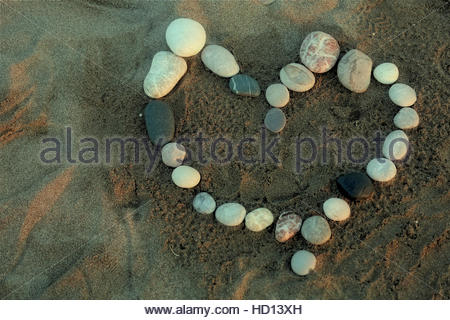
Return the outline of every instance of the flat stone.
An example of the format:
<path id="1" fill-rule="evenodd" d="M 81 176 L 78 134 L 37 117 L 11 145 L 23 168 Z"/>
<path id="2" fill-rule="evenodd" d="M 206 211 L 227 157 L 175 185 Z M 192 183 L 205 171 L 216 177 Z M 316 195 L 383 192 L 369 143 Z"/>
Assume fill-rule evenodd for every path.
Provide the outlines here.
<path id="1" fill-rule="evenodd" d="M 274 219 L 273 215 L 271 211 L 265 208 L 259 208 L 252 211 L 246 215 L 245 220 L 245 224 L 246 228 L 254 232 L 259 232 L 265 229 L 273 223 Z"/>
<path id="2" fill-rule="evenodd" d="M 178 187 L 185 188 L 192 188 L 196 186 L 200 181 L 201 177 L 200 178 L 200 173 L 195 169 L 189 166 L 182 165 L 174 169 L 172 173 L 172 180 Z"/>
<path id="3" fill-rule="evenodd" d="M 392 102 L 393 102 L 397 105 L 403 107 L 407 107 L 411 106 L 416 102 L 417 98 L 415 90 L 409 86 L 405 84 L 399 83 L 395 83 L 397 84 L 392 85 L 389 90 L 389 96 Z"/>
<path id="4" fill-rule="evenodd" d="M 201 51 L 205 44 L 206 40 L 206 32 L 202 25 L 196 21 L 186 18 L 178 18 L 170 23 L 166 31 L 165 38 L 166 36 L 166 41 L 170 49 L 177 55 L 181 57 L 189 57 L 194 55 Z"/>
<path id="5" fill-rule="evenodd" d="M 326 216 L 330 219 L 334 221 L 343 221 L 349 218 L 350 216 L 350 207 L 346 201 L 342 199 L 338 198 L 330 198 L 323 203 L 323 210 Z"/>
<path id="6" fill-rule="evenodd" d="M 144 80 L 143 88 L 145 93 L 150 97 L 156 99 L 160 98 L 168 94 L 175 86 L 187 71 L 187 65 L 184 59 L 168 51 L 160 51 L 153 57 L 150 69 Z"/>
<path id="7" fill-rule="evenodd" d="M 283 107 L 288 103 L 290 98 L 289 96 L 289 92 L 286 86 L 282 84 L 276 83 L 278 84 L 271 84 L 266 90 L 266 94 L 265 92 L 266 99 L 271 106 L 279 108 Z"/>
<path id="8" fill-rule="evenodd" d="M 292 238 L 300 229 L 302 222 L 302 220 L 300 216 L 292 212 L 283 212 L 280 216 L 277 222 L 275 230 L 275 237 L 277 241 L 281 242 L 285 242 Z"/>
<path id="9" fill-rule="evenodd" d="M 350 90 L 354 92 L 359 93 L 365 92 L 368 88 L 370 83 L 372 67 L 372 59 L 362 52 L 356 49 L 352 49 L 344 55 L 341 59 L 338 64 L 337 72 L 339 80 L 343 86 Z"/>
<path id="10" fill-rule="evenodd" d="M 301 61 L 310 71 L 317 73 L 323 73 L 328 71 L 336 64 L 340 51 L 339 43 L 330 35 L 324 32 L 316 31 L 307 35 L 302 44 L 300 50 L 300 55 Z"/>
<path id="11" fill-rule="evenodd" d="M 401 130 L 395 130 L 388 134 L 384 142 L 382 151 L 384 156 L 388 159 L 393 160 L 401 160 L 405 158 L 408 153 L 409 149 L 409 140 L 406 134 Z"/>
<path id="12" fill-rule="evenodd" d="M 419 124 L 420 119 L 417 113 L 414 109 L 408 107 L 404 107 L 396 114 L 394 118 L 394 122 L 395 126 L 399 128 L 404 130 L 407 129 L 411 129 L 417 127 Z"/>
<path id="13" fill-rule="evenodd" d="M 372 196 L 374 192 L 374 187 L 371 180 L 366 174 L 358 172 L 348 173 L 337 178 L 337 184 L 340 191 L 346 196 L 354 200 L 366 199 Z"/>
<path id="14" fill-rule="evenodd" d="M 240 224 L 244 221 L 246 213 L 246 209 L 240 204 L 236 203 L 225 203 L 217 208 L 215 215 L 216 219 L 221 223 L 227 226 L 236 226 Z"/>
<path id="15" fill-rule="evenodd" d="M 397 80 L 399 76 L 399 72 L 398 68 L 395 64 L 386 62 L 379 65 L 373 70 L 373 75 L 375 79 L 379 82 L 383 84 L 391 84 L 397 81 Z"/>
<path id="16" fill-rule="evenodd" d="M 292 256 L 291 261 L 291 267 L 294 273 L 303 276 L 308 274 L 315 269 L 316 263 L 316 257 L 310 252 L 305 250 L 301 250 L 299 251 L 298 251 Z"/>
<path id="17" fill-rule="evenodd" d="M 313 216 L 306 219 L 303 224 L 301 229 L 301 233 L 304 238 L 308 241 L 314 244 L 318 245 L 322 244 L 326 242 L 330 239 L 331 235 L 331 230 L 327 221 L 323 217 L 319 216 Z"/>
<path id="18" fill-rule="evenodd" d="M 315 82 L 315 78 L 312 72 L 308 70 L 305 66 L 297 63 L 290 63 L 282 68 L 280 72 L 280 79 L 283 84 L 289 89 L 296 92 L 304 92 L 310 90 L 314 86 Z"/>
<path id="19" fill-rule="evenodd" d="M 168 142 L 173 139 L 174 135 L 175 126 L 175 122 L 173 113 L 170 107 L 166 103 L 159 101 L 155 100 L 148 103 L 144 111 L 144 115 L 146 126 L 147 131 L 151 142 L 156 145 L 158 144 L 162 146 Z"/>
<path id="20" fill-rule="evenodd" d="M 397 170 L 394 163 L 390 160 L 386 158 L 375 158 L 370 161 L 366 167 L 366 171 L 369 177 L 376 181 L 382 182 L 386 182 L 391 180 L 395 177 Z"/>
<path id="21" fill-rule="evenodd" d="M 265 117 L 264 123 L 266 128 L 271 131 L 275 133 L 278 133 L 282 131 L 286 124 L 286 118 L 284 114 L 280 109 L 276 108 L 271 108 L 267 113 Z"/>
<path id="22" fill-rule="evenodd" d="M 214 73 L 222 77 L 231 77 L 237 74 L 240 70 L 238 65 L 232 53 L 225 48 L 221 46 L 217 45 L 207 45 L 203 50 L 201 55 L 201 59 L 205 66 Z"/>
<path id="23" fill-rule="evenodd" d="M 239 74 L 234 76 L 230 79 L 229 86 L 232 92 L 239 95 L 255 97 L 259 96 L 261 91 L 258 82 L 253 78 L 247 75 Z"/>
<path id="24" fill-rule="evenodd" d="M 161 151 L 162 160 L 164 164 L 170 167 L 176 167 L 180 166 L 185 158 L 186 154 L 186 151 L 183 145 L 173 142 L 165 145 L 164 146 Z"/>
<path id="25" fill-rule="evenodd" d="M 214 199 L 209 193 L 205 192 L 200 192 L 202 193 L 197 194 L 194 199 L 193 202 L 193 206 L 196 211 L 202 214 L 209 214 L 213 213 L 216 207 L 216 203 Z"/>

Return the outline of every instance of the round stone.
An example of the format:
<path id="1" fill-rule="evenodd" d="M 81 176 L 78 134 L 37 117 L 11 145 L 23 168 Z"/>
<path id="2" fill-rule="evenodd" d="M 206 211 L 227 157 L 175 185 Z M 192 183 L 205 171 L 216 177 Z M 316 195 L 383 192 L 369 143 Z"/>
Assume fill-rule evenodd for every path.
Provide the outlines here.
<path id="1" fill-rule="evenodd" d="M 397 105 L 403 107 L 407 107 L 411 106 L 416 102 L 417 98 L 415 90 L 409 86 L 405 84 L 399 83 L 395 83 L 397 84 L 392 85 L 389 90 L 389 96 L 392 101 L 393 102 Z"/>
<path id="2" fill-rule="evenodd" d="M 384 156 L 388 159 L 393 160 L 403 160 L 408 153 L 409 147 L 409 140 L 406 134 L 401 130 L 395 130 L 388 134 L 384 142 L 382 151 Z"/>
<path id="3" fill-rule="evenodd" d="M 232 77 L 229 82 L 229 87 L 233 93 L 238 95 L 255 97 L 259 96 L 261 91 L 258 82 L 253 78 L 247 75 L 239 74 Z"/>
<path id="4" fill-rule="evenodd" d="M 240 70 L 238 65 L 233 55 L 225 48 L 221 46 L 217 45 L 207 45 L 203 50 L 201 55 L 201 59 L 205 66 L 214 73 L 222 77 L 231 77 L 237 74 Z"/>
<path id="5" fill-rule="evenodd" d="M 280 78 L 282 83 L 288 88 L 293 91 L 300 92 L 304 92 L 310 90 L 314 86 L 315 82 L 315 78 L 312 72 L 308 70 L 305 66 L 295 63 L 290 63 L 281 69 L 280 74 Z"/>
<path id="6" fill-rule="evenodd" d="M 300 50 L 300 55 L 301 61 L 310 71 L 317 73 L 323 73 L 329 71 L 335 64 L 338 58 L 340 51 L 339 43 L 330 35 L 324 32 L 316 31 L 307 35 L 302 44 Z"/>
<path id="7" fill-rule="evenodd" d="M 202 25 L 196 21 L 186 18 L 178 18 L 170 23 L 166 31 L 165 38 L 166 36 L 166 41 L 170 49 L 177 55 L 181 57 L 189 57 L 194 55 L 201 51 L 205 44 L 206 40 L 206 32 Z"/>
<path id="8" fill-rule="evenodd" d="M 285 242 L 292 238 L 300 229 L 302 222 L 302 220 L 300 216 L 292 212 L 283 212 L 280 216 L 277 222 L 275 230 L 275 237 L 277 241 L 281 242 Z"/>
<path id="9" fill-rule="evenodd" d="M 276 83 L 278 84 L 271 84 L 267 89 L 265 94 L 266 98 L 266 99 L 271 106 L 279 108 L 284 107 L 289 101 L 289 92 L 286 86 L 282 84 Z"/>
<path id="10" fill-rule="evenodd" d="M 337 184 L 340 191 L 346 196 L 354 200 L 357 200 L 369 198 L 373 195 L 374 191 L 374 187 L 372 182 L 369 177 L 365 174 L 360 172 L 354 172 L 342 175 L 337 178 Z"/>
<path id="11" fill-rule="evenodd" d="M 177 167 L 181 165 L 186 155 L 186 151 L 183 145 L 173 142 L 165 145 L 164 146 L 161 151 L 162 159 L 163 163 L 168 166 L 171 167 Z"/>
<path id="12" fill-rule="evenodd" d="M 175 184 L 179 187 L 184 188 L 192 188 L 196 186 L 200 181 L 200 173 L 195 169 L 189 166 L 182 165 L 174 169 L 172 173 L 172 179 Z"/>
<path id="13" fill-rule="evenodd" d="M 275 133 L 278 133 L 282 131 L 285 126 L 286 122 L 286 118 L 284 114 L 280 109 L 276 108 L 271 108 L 267 113 L 265 117 L 264 123 L 266 128 L 271 131 Z"/>
<path id="14" fill-rule="evenodd" d="M 397 81 L 397 80 L 399 76 L 399 71 L 396 65 L 395 64 L 386 62 L 379 65 L 373 70 L 373 75 L 375 79 L 379 82 L 383 84 L 392 84 Z"/>
<path id="15" fill-rule="evenodd" d="M 339 62 L 337 70 L 338 78 L 342 85 L 351 91 L 358 93 L 365 92 L 368 88 L 370 83 L 372 67 L 372 59 L 362 52 L 356 49 L 352 49 L 343 56 Z"/>
<path id="16" fill-rule="evenodd" d="M 302 250 L 298 251 L 292 256 L 291 261 L 291 267 L 294 273 L 295 273 L 302 276 L 309 274 L 312 270 L 313 271 L 316 265 L 316 257 L 310 252 L 305 250 Z"/>
<path id="17" fill-rule="evenodd" d="M 210 194 L 205 192 L 200 192 L 202 193 L 197 194 L 194 199 L 193 202 L 193 206 L 196 211 L 202 214 L 209 214 L 213 213 L 216 207 L 216 203 L 214 199 Z"/>
<path id="18" fill-rule="evenodd" d="M 301 229 L 301 233 L 304 238 L 308 241 L 314 244 L 318 245 L 322 244 L 326 242 L 330 239 L 331 235 L 331 230 L 327 221 L 323 217 L 319 216 L 312 216 L 305 220 Z"/>
<path id="19" fill-rule="evenodd" d="M 265 208 L 259 208 L 254 210 L 247 214 L 245 218 L 245 226 L 250 230 L 256 232 L 262 231 L 273 223 L 274 219 L 273 215 L 270 210 L 269 210 Z"/>
<path id="20" fill-rule="evenodd" d="M 396 114 L 394 118 L 394 122 L 395 126 L 401 129 L 411 129 L 417 127 L 419 124 L 419 117 L 417 113 L 414 109 L 408 107 L 404 107 Z"/>
<path id="21" fill-rule="evenodd" d="M 155 145 L 163 145 L 173 139 L 175 127 L 175 122 L 173 113 L 171 109 L 168 105 L 163 102 L 156 100 L 149 102 L 144 110 L 144 117 L 146 125 L 147 132 L 151 142 Z"/>
<path id="22" fill-rule="evenodd" d="M 246 213 L 246 209 L 240 204 L 236 203 L 225 203 L 217 208 L 215 215 L 216 219 L 221 223 L 227 226 L 236 226 L 240 224 L 244 221 Z"/>
<path id="23" fill-rule="evenodd" d="M 366 171 L 369 177 L 376 181 L 385 182 L 389 181 L 395 177 L 397 170 L 394 164 L 391 160 L 384 158 L 375 158 L 370 161 L 366 167 Z"/>
<path id="24" fill-rule="evenodd" d="M 338 198 L 330 198 L 323 203 L 323 210 L 326 216 L 330 219 L 334 221 L 342 221 L 348 219 L 350 216 L 350 207 L 346 201 L 342 199 Z"/>

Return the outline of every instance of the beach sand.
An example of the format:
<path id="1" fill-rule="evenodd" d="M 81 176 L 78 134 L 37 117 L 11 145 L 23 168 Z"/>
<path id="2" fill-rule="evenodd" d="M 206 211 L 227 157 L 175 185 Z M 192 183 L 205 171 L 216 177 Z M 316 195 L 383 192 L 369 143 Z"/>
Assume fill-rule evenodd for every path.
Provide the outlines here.
<path id="1" fill-rule="evenodd" d="M 450 294 L 450 231 L 449 154 L 450 14 L 446 1 L 278 0 L 266 6 L 257 1 L 4 1 L 0 2 L 0 267 L 0 297 L 8 299 L 448 299 Z M 64 137 L 67 126 L 73 130 L 75 147 L 80 137 L 145 137 L 145 123 L 139 115 L 150 100 L 141 87 L 155 52 L 168 49 L 164 37 L 166 26 L 177 17 L 188 17 L 199 21 L 206 28 L 208 44 L 221 44 L 234 54 L 243 72 L 256 78 L 263 90 L 279 80 L 279 69 L 291 62 L 298 62 L 300 44 L 309 32 L 319 30 L 332 34 L 341 45 L 341 54 L 355 47 L 369 55 L 376 65 L 387 61 L 396 63 L 400 71 L 399 81 L 414 87 L 419 97 L 414 107 L 422 120 L 418 128 L 407 131 L 413 148 L 410 161 L 398 166 L 398 174 L 391 183 L 375 183 L 376 193 L 371 200 L 351 203 L 352 217 L 343 223 L 330 222 L 333 238 L 322 246 L 309 245 L 299 234 L 284 244 L 275 242 L 273 225 L 261 233 L 252 233 L 242 226 L 229 228 L 219 224 L 212 215 L 201 215 L 193 211 L 192 200 L 197 192 L 208 191 L 219 203 L 239 202 L 249 210 L 267 206 L 277 218 L 284 210 L 294 210 L 304 218 L 314 214 L 322 214 L 321 205 L 328 197 L 339 196 L 335 180 L 341 173 L 364 170 L 365 164 L 315 163 L 295 173 L 291 142 L 300 135 L 318 136 L 324 125 L 331 136 L 345 140 L 356 136 L 373 137 L 376 130 L 386 134 L 395 129 L 392 119 L 399 109 L 388 100 L 388 87 L 373 80 L 365 94 L 351 93 L 336 79 L 336 67 L 326 74 L 317 74 L 315 87 L 307 93 L 291 93 L 291 102 L 283 109 L 288 120 L 277 149 L 281 162 L 250 165 L 237 161 L 225 164 L 191 162 L 203 175 L 198 187 L 188 190 L 178 188 L 170 181 L 171 169 L 161 163 L 149 174 L 145 173 L 146 163 L 135 164 L 128 149 L 126 163 L 87 165 L 77 163 L 43 164 L 39 157 L 45 137 Z M 235 139 L 258 135 L 268 106 L 263 94 L 256 98 L 241 97 L 230 93 L 227 79 L 219 78 L 206 69 L 198 55 L 187 59 L 188 71 L 172 92 L 162 99 L 174 109 L 177 137 L 195 135 L 200 131 L 209 136 L 226 136 Z M 315 272 L 300 278 L 290 270 L 290 257 L 299 249 L 311 250 L 319 260 Z"/>

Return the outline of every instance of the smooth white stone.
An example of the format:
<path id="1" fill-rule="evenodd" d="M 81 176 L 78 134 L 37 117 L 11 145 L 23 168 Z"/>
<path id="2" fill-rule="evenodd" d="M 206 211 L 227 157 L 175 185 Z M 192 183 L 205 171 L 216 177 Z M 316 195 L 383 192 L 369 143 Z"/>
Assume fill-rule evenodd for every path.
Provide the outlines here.
<path id="1" fill-rule="evenodd" d="M 272 215 L 271 211 L 265 208 L 259 208 L 254 210 L 247 214 L 245 218 L 245 224 L 248 229 L 255 232 L 258 232 L 263 230 L 272 224 L 274 220 L 273 213 Z"/>
<path id="2" fill-rule="evenodd" d="M 172 179 L 175 184 L 179 187 L 184 188 L 192 188 L 196 186 L 200 181 L 200 173 L 195 169 L 189 166 L 182 165 L 174 169 L 172 173 Z"/>
<path id="3" fill-rule="evenodd" d="M 327 221 L 323 217 L 319 216 L 312 216 L 305 220 L 301 229 L 301 233 L 304 238 L 308 241 L 314 244 L 318 245 L 322 244 L 326 242 L 330 239 L 331 235 L 331 230 Z"/>
<path id="4" fill-rule="evenodd" d="M 282 83 L 288 88 L 293 91 L 300 92 L 304 92 L 310 90 L 314 86 L 315 82 L 315 78 L 313 73 L 304 66 L 300 64 L 296 63 L 290 63 L 282 68 L 280 72 L 280 78 Z"/>
<path id="5" fill-rule="evenodd" d="M 409 147 L 409 140 L 406 134 L 401 130 L 395 130 L 388 134 L 384 142 L 383 147 L 383 155 L 387 158 L 391 160 L 401 160 L 407 155 Z"/>
<path id="6" fill-rule="evenodd" d="M 411 129 L 417 127 L 419 124 L 419 117 L 417 113 L 414 109 L 408 107 L 404 107 L 396 114 L 394 118 L 394 122 L 395 126 L 401 129 Z"/>
<path id="7" fill-rule="evenodd" d="M 397 105 L 403 107 L 407 107 L 411 106 L 416 102 L 417 98 L 415 90 L 409 86 L 405 84 L 399 83 L 395 83 L 397 84 L 392 85 L 389 90 L 389 96 L 392 101 L 393 102 Z"/>
<path id="8" fill-rule="evenodd" d="M 306 275 L 310 273 L 315 268 L 316 264 L 316 257 L 310 252 L 305 250 L 301 250 L 299 251 L 298 251 L 292 256 L 291 261 L 291 267 L 293 271 L 293 272 L 299 275 Z"/>
<path id="9" fill-rule="evenodd" d="M 371 58 L 364 53 L 356 49 L 352 49 L 345 54 L 341 59 L 338 64 L 337 72 L 338 78 L 342 85 L 348 89 L 354 92 L 359 93 L 365 92 L 368 88 L 370 84 L 372 69 L 372 62 Z"/>
<path id="10" fill-rule="evenodd" d="M 374 69 L 373 74 L 374 78 L 379 82 L 383 84 L 392 84 L 397 81 L 397 80 L 399 76 L 399 71 L 396 65 L 395 64 L 386 62 L 379 65 Z"/>
<path id="11" fill-rule="evenodd" d="M 350 212 L 351 212 L 349 204 L 344 200 L 339 198 L 330 198 L 323 203 L 323 210 L 326 216 L 330 219 L 334 221 L 342 221 L 348 219 L 350 216 Z"/>
<path id="12" fill-rule="evenodd" d="M 160 51 L 153 57 L 150 69 L 144 81 L 144 91 L 149 97 L 157 99 L 167 95 L 175 86 L 187 71 L 187 65 L 184 59 L 175 55 L 168 51 Z"/>
<path id="13" fill-rule="evenodd" d="M 181 57 L 189 57 L 194 55 L 201 51 L 205 44 L 206 40 L 206 32 L 202 25 L 196 21 L 186 18 L 179 18 L 170 23 L 166 31 L 166 41 L 170 49 L 177 55 Z"/>
<path id="14" fill-rule="evenodd" d="M 194 199 L 193 202 L 193 206 L 196 211 L 202 214 L 210 214 L 214 211 L 216 207 L 216 203 L 214 199 L 210 194 L 205 192 L 200 192 L 202 193 L 197 194 Z"/>
<path id="15" fill-rule="evenodd" d="M 207 45 L 203 50 L 201 55 L 201 59 L 205 66 L 214 73 L 222 77 L 231 77 L 237 74 L 240 70 L 238 65 L 232 53 L 225 48 L 221 46 L 217 45 Z"/>
<path id="16" fill-rule="evenodd" d="M 186 151 L 183 145 L 173 142 L 165 145 L 164 146 L 161 151 L 162 160 L 164 164 L 170 167 L 176 167 L 180 166 L 185 158 L 186 154 Z"/>
<path id="17" fill-rule="evenodd" d="M 375 158 L 370 161 L 366 167 L 366 171 L 369 177 L 376 181 L 385 182 L 389 181 L 395 177 L 397 170 L 394 163 L 390 160 L 386 158 Z"/>
<path id="18" fill-rule="evenodd" d="M 215 214 L 216 219 L 221 223 L 227 226 L 236 226 L 240 224 L 244 221 L 246 213 L 246 209 L 240 204 L 236 203 L 225 203 L 217 208 Z"/>
<path id="19" fill-rule="evenodd" d="M 266 90 L 266 91 L 265 95 L 266 99 L 271 106 L 279 108 L 283 107 L 288 103 L 290 98 L 289 96 L 289 92 L 286 86 L 282 84 L 276 83 L 278 84 L 271 84 Z"/>

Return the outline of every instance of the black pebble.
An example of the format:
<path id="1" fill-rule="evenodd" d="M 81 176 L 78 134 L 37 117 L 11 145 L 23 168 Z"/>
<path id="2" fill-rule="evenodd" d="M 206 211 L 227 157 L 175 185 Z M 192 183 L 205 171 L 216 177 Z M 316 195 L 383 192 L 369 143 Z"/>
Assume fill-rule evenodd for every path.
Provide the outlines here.
<path id="1" fill-rule="evenodd" d="M 170 107 L 166 104 L 160 101 L 154 100 L 149 103 L 146 107 L 144 111 L 144 116 L 148 135 L 152 143 L 156 145 L 158 144 L 163 145 L 173 139 L 174 135 L 175 126 L 175 122 L 173 113 Z"/>
<path id="2" fill-rule="evenodd" d="M 364 199 L 368 198 L 372 196 L 374 192 L 374 187 L 370 178 L 366 174 L 358 172 L 348 173 L 337 178 L 337 184 L 340 191 L 346 196 L 354 200 Z"/>

